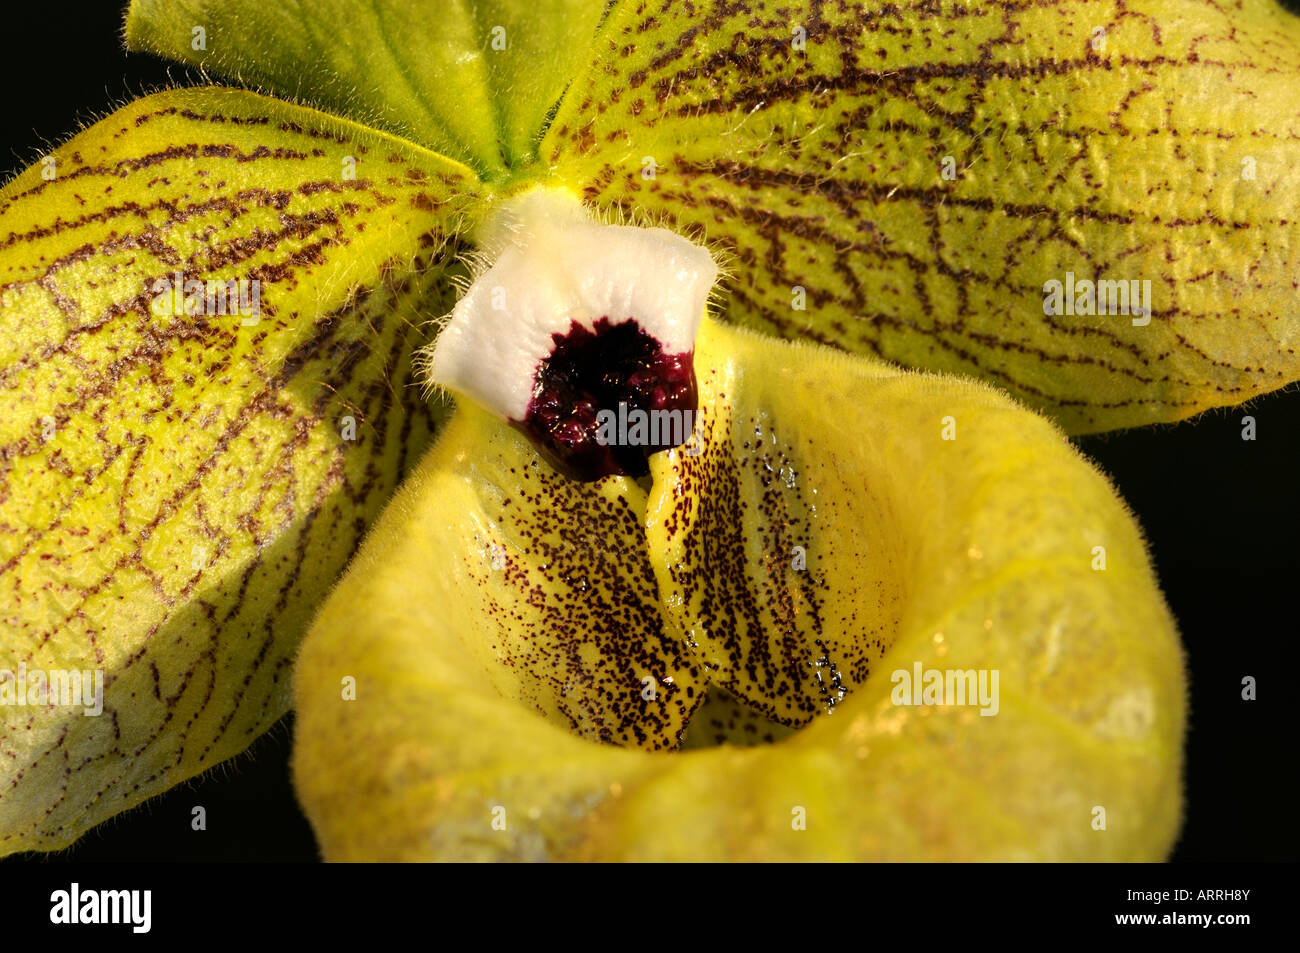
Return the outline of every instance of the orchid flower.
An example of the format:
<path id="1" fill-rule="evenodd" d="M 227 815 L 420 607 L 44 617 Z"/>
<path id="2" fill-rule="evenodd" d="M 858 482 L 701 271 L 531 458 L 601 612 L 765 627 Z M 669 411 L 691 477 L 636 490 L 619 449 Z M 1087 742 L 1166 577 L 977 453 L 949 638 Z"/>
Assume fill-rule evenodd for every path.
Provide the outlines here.
<path id="1" fill-rule="evenodd" d="M 1134 518 L 1068 436 L 1177 420 L 1282 387 L 1298 378 L 1296 81 L 1300 23 L 1271 1 L 1245 0 L 1230 10 L 1198 0 L 867 5 L 567 0 L 132 0 L 127 45 L 201 68 L 231 84 L 167 90 L 131 102 L 52 151 L 0 190 L 0 853 L 60 849 L 94 825 L 235 755 L 295 707 L 295 787 L 328 859 L 1161 859 L 1179 830 L 1186 689 L 1181 648 Z M 634 412 L 684 426 L 638 439 Z"/>

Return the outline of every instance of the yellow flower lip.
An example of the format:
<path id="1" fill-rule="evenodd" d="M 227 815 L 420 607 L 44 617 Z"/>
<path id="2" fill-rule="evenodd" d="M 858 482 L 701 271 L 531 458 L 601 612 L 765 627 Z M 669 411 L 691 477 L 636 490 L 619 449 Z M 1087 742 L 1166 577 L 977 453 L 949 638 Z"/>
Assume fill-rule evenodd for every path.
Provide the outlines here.
<path id="1" fill-rule="evenodd" d="M 649 493 L 623 476 L 580 484 L 553 473 L 517 434 L 477 408 L 463 406 L 363 550 L 306 639 L 294 679 L 299 718 L 294 767 L 297 788 L 327 857 L 338 859 L 1160 859 L 1178 830 L 1184 685 L 1177 637 L 1146 562 L 1141 536 L 1108 484 L 1043 420 L 981 385 L 906 373 L 822 350 L 788 345 L 704 321 L 697 344 L 703 452 L 669 451 L 652 457 Z M 774 723 L 804 726 L 751 748 L 717 743 L 700 717 L 712 685 Z M 997 708 L 926 696 L 926 672 L 972 671 L 998 674 Z M 918 703 L 894 697 L 894 672 L 921 668 Z M 828 706 L 823 655 L 833 662 L 845 693 Z M 1100 541 L 1111 556 L 1105 573 L 1089 568 L 1090 547 Z M 358 701 L 339 701 L 339 678 L 356 677 Z M 956 421 L 955 440 L 944 439 L 946 417 Z"/>

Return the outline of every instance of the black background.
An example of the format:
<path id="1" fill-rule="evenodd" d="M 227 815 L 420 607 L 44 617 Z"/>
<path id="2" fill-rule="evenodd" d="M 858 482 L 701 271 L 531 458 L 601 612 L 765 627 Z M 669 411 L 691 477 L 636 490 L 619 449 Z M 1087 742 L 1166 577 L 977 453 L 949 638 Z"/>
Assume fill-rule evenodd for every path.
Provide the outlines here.
<path id="1" fill-rule="evenodd" d="M 1081 439 L 1077 443 L 1115 482 L 1147 534 L 1160 582 L 1181 629 L 1191 671 L 1185 821 L 1173 860 L 1294 860 L 1300 858 L 1297 827 L 1295 703 L 1297 612 L 1297 540 L 1300 536 L 1300 453 L 1300 391 L 1294 387 L 1235 409 L 1209 412 L 1190 422 Z M 122 50 L 121 11 L 115 3 L 34 3 L 6 9 L 0 60 L 0 168 L 6 176 L 37 160 L 44 151 L 128 99 L 168 85 L 191 85 L 202 80 L 193 71 Z M 52 860 L 311 860 L 318 856 L 311 830 L 294 799 L 288 771 L 292 718 L 288 718 L 239 757 L 101 826 Z M 1241 701 L 1241 678 L 1248 674 L 1258 679 L 1258 701 Z M 1248 412 L 1258 421 L 1256 442 L 1241 440 L 1241 417 Z M 190 830 L 191 808 L 206 807 L 208 831 Z"/>

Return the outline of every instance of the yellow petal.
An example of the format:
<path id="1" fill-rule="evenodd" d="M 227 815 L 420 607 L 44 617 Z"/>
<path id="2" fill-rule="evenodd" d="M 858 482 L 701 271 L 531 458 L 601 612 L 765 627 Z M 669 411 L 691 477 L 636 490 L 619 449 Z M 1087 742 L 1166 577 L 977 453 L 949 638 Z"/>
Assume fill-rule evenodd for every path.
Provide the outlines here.
<path id="1" fill-rule="evenodd" d="M 88 827 L 242 750 L 288 709 L 289 663 L 311 614 L 402 474 L 427 445 L 440 412 L 417 400 L 410 367 L 421 324 L 445 305 L 428 299 L 443 271 L 437 255 L 453 212 L 448 195 L 474 187 L 462 167 L 375 133 L 247 92 L 210 89 L 162 93 L 133 103 L 77 136 L 0 192 L 0 670 L 103 673 L 103 713 L 86 718 L 80 706 L 0 706 L 0 851 L 62 848 Z M 155 313 L 155 281 L 173 281 L 178 272 L 183 281 L 236 280 L 248 293 L 248 309 L 228 298 L 224 314 Z"/>
<path id="2" fill-rule="evenodd" d="M 1183 418 L 1211 407 L 1236 404 L 1300 378 L 1300 321 L 1294 276 L 1300 271 L 1299 19 L 1275 0 L 1247 0 L 1229 7 L 1189 0 L 1137 0 L 1131 3 L 905 3 L 865 14 L 857 5 L 800 7 L 769 0 L 738 3 L 701 0 L 672 8 L 628 2 L 612 12 L 586 73 L 574 81 L 539 151 L 555 178 L 597 205 L 656 213 L 679 231 L 697 227 L 734 254 L 741 279 L 730 289 L 729 316 L 738 323 L 788 337 L 811 339 L 915 367 L 984 377 L 1081 433 Z M 1066 282 L 1105 281 L 1109 313 L 1044 312 L 1050 281 Z M 1123 314 L 1119 294 L 1149 281 L 1152 316 Z"/>
<path id="3" fill-rule="evenodd" d="M 617 480 L 594 485 L 542 483 L 541 466 L 514 433 L 476 413 L 460 415 L 389 509 L 305 641 L 294 680 L 299 717 L 294 762 L 297 789 L 329 859 L 637 859 L 1158 859 L 1177 831 L 1184 688 L 1178 639 L 1151 574 L 1138 530 L 1108 484 L 1043 420 L 982 385 L 900 372 L 822 349 L 789 345 L 705 322 L 697 347 L 705 451 L 694 458 L 681 449 L 654 457 L 646 536 L 669 632 L 695 633 L 701 661 L 750 699 L 767 698 L 761 647 L 767 645 L 791 684 L 773 702 L 823 697 L 808 676 L 826 644 L 837 654 L 857 650 L 860 665 L 838 665 L 847 693 L 835 707 L 773 744 L 643 752 L 595 743 L 520 703 L 527 690 L 490 658 L 492 612 L 523 613 L 517 599 L 484 611 L 482 589 L 463 577 L 492 529 L 481 502 L 511 498 L 510 519 L 580 536 L 590 524 L 582 494 L 606 499 Z M 895 705 L 893 671 L 924 668 L 999 671 L 998 714 L 984 717 L 977 705 Z M 592 566 L 622 568 L 622 580 L 604 576 L 601 590 L 625 588 L 637 607 L 622 645 L 662 644 L 626 524 Z M 784 569 L 785 545 L 796 537 L 807 550 L 809 582 Z M 529 547 L 524 535 L 518 558 L 551 563 L 551 551 Z M 634 503 L 629 489 L 607 505 L 624 521 Z M 474 461 L 503 454 L 510 447 L 509 467 L 477 470 Z M 341 679 L 356 677 L 357 700 L 342 697 Z M 780 482 L 778 457 L 794 468 L 794 481 Z M 1094 570 L 1094 545 L 1106 548 L 1106 569 Z M 956 420 L 955 440 L 944 440 L 945 416 Z"/>
<path id="4" fill-rule="evenodd" d="M 356 586 L 335 608 L 354 617 L 358 629 L 436 629 L 454 636 L 453 657 L 483 674 L 484 686 L 584 738 L 652 748 L 677 747 L 679 733 L 703 695 L 680 647 L 662 633 L 654 573 L 644 548 L 645 492 L 628 477 L 610 477 L 589 485 L 563 478 L 535 457 L 526 439 L 477 408 L 467 407 L 456 415 L 434 453 L 441 466 L 422 465 L 403 490 L 395 514 L 349 572 Z M 358 707 L 372 712 L 385 692 L 385 680 L 358 654 L 362 675 L 348 667 L 318 687 L 329 691 L 350 674 L 358 677 Z"/>

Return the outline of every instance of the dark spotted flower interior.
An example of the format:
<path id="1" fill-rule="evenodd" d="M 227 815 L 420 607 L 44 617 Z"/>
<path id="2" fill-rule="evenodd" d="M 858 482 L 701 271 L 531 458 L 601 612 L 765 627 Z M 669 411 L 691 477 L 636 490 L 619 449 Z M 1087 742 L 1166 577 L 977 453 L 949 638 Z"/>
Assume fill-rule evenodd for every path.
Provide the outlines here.
<path id="1" fill-rule="evenodd" d="M 573 321 L 565 334 L 553 334 L 554 350 L 537 368 L 533 392 L 525 420 L 510 422 L 524 433 L 555 468 L 574 479 L 589 481 L 611 474 L 642 476 L 648 473 L 648 456 L 688 440 L 698 404 L 692 352 L 666 353 L 660 341 L 644 331 L 634 318 L 613 322 L 603 315 L 590 329 Z"/>

